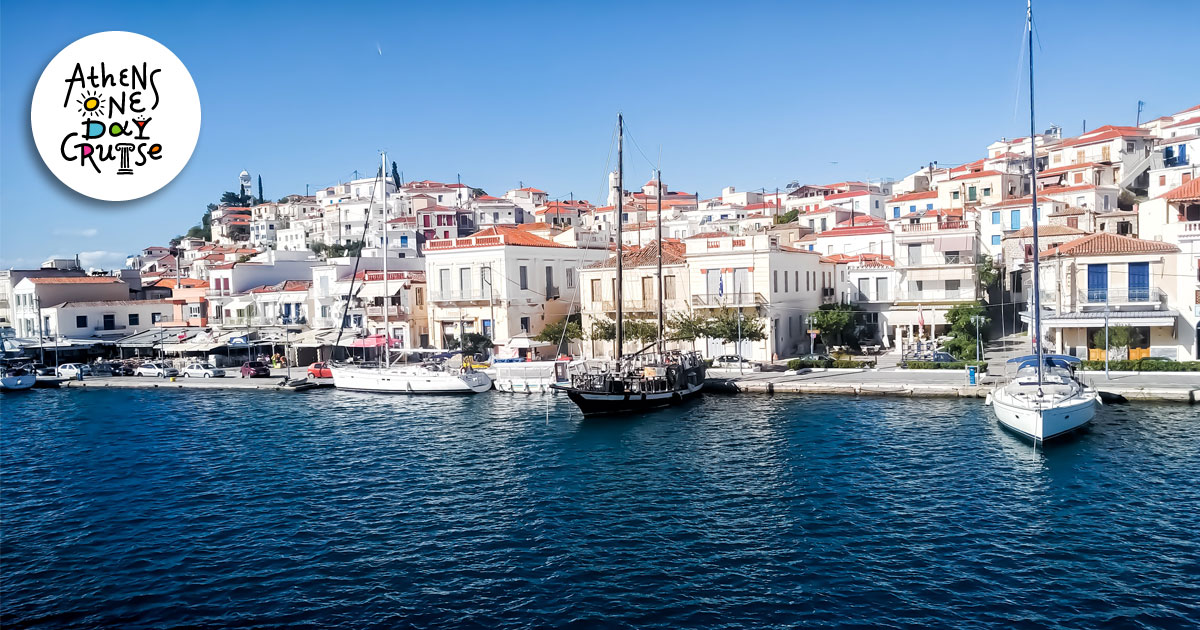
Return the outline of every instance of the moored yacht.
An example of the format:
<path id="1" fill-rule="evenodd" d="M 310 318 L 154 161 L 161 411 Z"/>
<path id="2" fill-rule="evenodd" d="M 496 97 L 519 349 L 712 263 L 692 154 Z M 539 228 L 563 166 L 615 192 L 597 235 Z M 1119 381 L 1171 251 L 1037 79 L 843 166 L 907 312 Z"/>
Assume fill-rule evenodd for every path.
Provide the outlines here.
<path id="1" fill-rule="evenodd" d="M 395 364 L 388 366 L 331 366 L 330 370 L 335 386 L 340 389 L 388 393 L 429 394 L 468 394 L 481 393 L 491 388 L 493 382 L 485 373 L 466 368 L 454 370 L 437 363 Z"/>
<path id="2" fill-rule="evenodd" d="M 1079 380 L 1074 371 L 1080 359 L 1064 355 L 1029 355 L 1010 360 L 1017 368 L 1016 376 L 1009 382 L 990 393 L 986 402 L 991 404 L 998 419 L 1004 426 L 1036 442 L 1040 442 L 1064 435 L 1090 422 L 1101 402 L 1097 392 Z"/>
<path id="3" fill-rule="evenodd" d="M 36 374 L 33 370 L 14 366 L 0 366 L 0 390 L 5 391 L 13 391 L 31 389 L 35 385 L 37 378 Z"/>

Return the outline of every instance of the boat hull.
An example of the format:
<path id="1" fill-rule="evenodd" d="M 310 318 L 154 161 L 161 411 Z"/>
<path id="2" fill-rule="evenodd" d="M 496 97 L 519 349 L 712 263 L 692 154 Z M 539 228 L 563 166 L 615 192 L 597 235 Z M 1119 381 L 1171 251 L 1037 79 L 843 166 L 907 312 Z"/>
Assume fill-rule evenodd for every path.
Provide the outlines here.
<path id="1" fill-rule="evenodd" d="M 331 370 L 335 388 L 353 391 L 406 394 L 476 394 L 489 390 L 492 386 L 491 378 L 481 372 L 463 373 L 420 373 L 389 369 L 335 368 Z"/>
<path id="2" fill-rule="evenodd" d="M 0 390 L 5 391 L 17 391 L 30 389 L 35 386 L 37 379 L 36 374 L 29 374 L 14 376 L 7 376 L 0 378 Z"/>
<path id="3" fill-rule="evenodd" d="M 551 388 L 566 392 L 571 399 L 585 416 L 638 413 L 680 404 L 700 393 L 702 382 L 684 389 L 658 392 L 633 392 L 611 393 L 583 391 L 567 386 L 555 385 Z"/>
<path id="4" fill-rule="evenodd" d="M 1040 442 L 1063 436 L 1089 423 L 1095 415 L 1098 402 L 1096 394 L 1092 393 L 1068 403 L 1053 406 L 1033 407 L 1014 404 L 1001 397 L 992 397 L 992 407 L 999 422 L 1008 429 L 1029 439 Z"/>

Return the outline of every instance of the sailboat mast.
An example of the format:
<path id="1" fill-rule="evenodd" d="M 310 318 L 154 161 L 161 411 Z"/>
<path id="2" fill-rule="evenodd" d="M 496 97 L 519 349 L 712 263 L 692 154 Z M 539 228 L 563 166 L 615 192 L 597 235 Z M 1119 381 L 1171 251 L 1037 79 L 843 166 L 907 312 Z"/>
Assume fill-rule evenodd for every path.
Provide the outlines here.
<path id="1" fill-rule="evenodd" d="M 663 259 L 662 224 L 662 186 L 661 169 L 656 169 L 655 177 L 656 189 L 656 231 L 657 253 L 657 283 L 658 287 L 657 324 L 658 354 L 662 354 L 664 350 L 664 293 L 662 269 Z"/>
<path id="2" fill-rule="evenodd" d="M 1030 168 L 1033 248 L 1033 282 L 1034 312 L 1033 316 L 1035 348 L 1037 356 L 1037 380 L 1040 387 L 1043 381 L 1043 347 L 1042 343 L 1040 279 L 1040 255 L 1038 221 L 1036 153 L 1034 105 L 1034 81 L 1032 0 L 1027 0 L 1027 15 L 1029 66 L 1030 132 Z"/>
<path id="3" fill-rule="evenodd" d="M 382 230 L 383 268 L 383 294 L 384 352 L 384 366 L 390 366 L 390 349 L 389 304 L 390 298 L 388 282 L 388 244 L 387 225 L 388 215 L 386 203 L 386 152 L 381 152 L 381 162 L 379 182 L 381 199 L 383 209 L 381 221 Z M 370 203 L 367 208 L 369 213 Z"/>
<path id="4" fill-rule="evenodd" d="M 617 248 L 616 259 L 615 297 L 616 305 L 615 340 L 615 357 L 618 361 L 622 356 L 623 343 L 622 310 L 623 289 L 622 291 L 623 265 L 622 228 L 623 196 L 623 114 L 618 114 L 618 149 L 617 180 L 618 192 L 615 211 L 616 227 L 616 244 Z"/>

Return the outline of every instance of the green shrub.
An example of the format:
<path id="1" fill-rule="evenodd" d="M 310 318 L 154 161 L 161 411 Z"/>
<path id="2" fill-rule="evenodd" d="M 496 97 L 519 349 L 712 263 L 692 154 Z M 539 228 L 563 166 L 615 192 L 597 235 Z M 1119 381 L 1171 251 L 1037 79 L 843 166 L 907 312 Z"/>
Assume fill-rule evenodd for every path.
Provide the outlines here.
<path id="1" fill-rule="evenodd" d="M 939 363 L 924 361 L 909 361 L 902 366 L 908 369 L 940 369 L 963 370 L 970 365 L 974 365 L 978 366 L 978 371 L 983 372 L 987 370 L 987 362 L 965 361 L 943 363 Z"/>
<path id="2" fill-rule="evenodd" d="M 788 370 L 797 370 L 805 368 L 833 368 L 856 369 L 870 369 L 875 367 L 875 361 L 832 360 L 812 360 L 790 359 L 787 364 Z"/>
<path id="3" fill-rule="evenodd" d="M 1148 360 L 1109 360 L 1109 370 L 1114 371 L 1174 372 L 1200 372 L 1200 361 L 1188 361 L 1184 362 L 1176 361 Z M 1081 368 L 1085 370 L 1101 371 L 1105 369 L 1105 361 L 1084 361 Z"/>

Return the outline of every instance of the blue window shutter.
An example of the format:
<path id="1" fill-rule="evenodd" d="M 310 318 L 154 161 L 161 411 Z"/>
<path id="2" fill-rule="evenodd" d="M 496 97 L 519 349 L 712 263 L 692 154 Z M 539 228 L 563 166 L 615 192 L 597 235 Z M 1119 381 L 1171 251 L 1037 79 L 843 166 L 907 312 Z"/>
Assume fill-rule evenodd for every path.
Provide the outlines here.
<path id="1" fill-rule="evenodd" d="M 893 218 L 898 218 L 900 215 L 900 211 L 899 207 L 895 207 L 894 209 L 893 207 Z"/>
<path id="2" fill-rule="evenodd" d="M 999 235 L 993 235 L 991 238 L 991 244 L 994 245 L 1000 245 L 1001 241 L 1001 236 Z"/>
<path id="3" fill-rule="evenodd" d="M 910 205 L 909 211 L 910 213 L 915 212 L 916 206 L 914 205 Z"/>
<path id="4" fill-rule="evenodd" d="M 933 204 L 931 203 L 927 203 L 927 205 L 926 209 L 928 210 L 932 210 L 933 208 Z"/>
<path id="5" fill-rule="evenodd" d="M 1128 281 L 1129 299 L 1132 301 L 1145 301 L 1149 299 L 1149 262 L 1128 263 Z"/>
<path id="6" fill-rule="evenodd" d="M 1088 264 L 1088 302 L 1102 302 L 1106 301 L 1107 295 L 1108 281 L 1107 264 Z"/>
<path id="7" fill-rule="evenodd" d="M 996 225 L 1000 225 L 1000 211 L 993 211 L 991 214 L 991 223 Z"/>
<path id="8" fill-rule="evenodd" d="M 1020 210 L 1012 210 L 1010 214 L 1010 228 L 1014 230 L 1020 229 Z"/>

